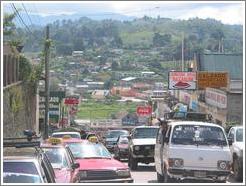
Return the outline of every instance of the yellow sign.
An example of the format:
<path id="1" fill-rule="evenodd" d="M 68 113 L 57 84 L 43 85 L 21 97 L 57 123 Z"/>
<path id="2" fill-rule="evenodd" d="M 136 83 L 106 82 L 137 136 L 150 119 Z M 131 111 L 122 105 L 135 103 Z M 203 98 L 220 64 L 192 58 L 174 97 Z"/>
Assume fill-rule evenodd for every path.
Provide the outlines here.
<path id="1" fill-rule="evenodd" d="M 93 143 L 97 143 L 98 141 L 97 137 L 96 136 L 92 136 L 90 137 L 89 137 L 88 141 L 92 142 Z"/>
<path id="2" fill-rule="evenodd" d="M 49 138 L 48 141 L 49 143 L 54 144 L 61 144 L 62 140 L 58 138 Z"/>
<path id="3" fill-rule="evenodd" d="M 216 88 L 227 87 L 228 83 L 228 72 L 197 72 L 197 81 L 198 89 L 212 88 Z"/>

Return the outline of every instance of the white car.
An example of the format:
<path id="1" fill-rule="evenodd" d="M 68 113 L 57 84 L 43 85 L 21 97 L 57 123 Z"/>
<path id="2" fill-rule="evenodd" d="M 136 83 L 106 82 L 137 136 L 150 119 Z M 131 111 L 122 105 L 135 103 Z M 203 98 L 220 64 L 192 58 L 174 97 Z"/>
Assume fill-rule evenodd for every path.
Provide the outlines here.
<path id="1" fill-rule="evenodd" d="M 160 129 L 156 138 L 155 155 L 155 162 L 158 182 L 168 182 L 173 180 L 171 179 L 182 180 L 187 179 L 204 180 L 225 182 L 227 178 L 231 173 L 230 168 L 232 162 L 232 158 L 224 129 L 220 125 L 203 122 L 187 121 L 169 122 L 168 131 L 164 137 Z"/>
<path id="2" fill-rule="evenodd" d="M 231 143 L 230 147 L 233 159 L 233 167 L 234 176 L 237 181 L 243 181 L 243 152 L 244 148 L 243 137 L 243 126 L 233 126 L 235 127 L 231 127 L 228 133 L 228 139 L 232 140 L 231 141 Z"/>
<path id="3" fill-rule="evenodd" d="M 81 136 L 79 132 L 54 132 L 54 134 L 53 132 L 51 136 L 57 138 L 62 138 L 67 135 L 71 137 L 72 138 L 76 138 L 81 139 Z"/>
<path id="4" fill-rule="evenodd" d="M 159 127 L 157 126 L 138 126 L 133 129 L 129 138 L 129 150 L 128 163 L 129 167 L 133 170 L 137 169 L 138 163 L 139 162 L 148 164 L 154 162 L 154 155 L 155 141 L 157 133 Z"/>

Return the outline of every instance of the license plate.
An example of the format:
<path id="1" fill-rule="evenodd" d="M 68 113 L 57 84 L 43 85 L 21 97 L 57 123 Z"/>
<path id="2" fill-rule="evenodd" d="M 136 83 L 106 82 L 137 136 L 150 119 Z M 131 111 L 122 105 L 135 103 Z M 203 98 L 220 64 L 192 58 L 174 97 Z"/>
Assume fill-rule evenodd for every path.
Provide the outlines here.
<path id="1" fill-rule="evenodd" d="M 202 178 L 206 177 L 206 172 L 202 171 L 198 171 L 194 172 L 194 177 L 198 177 Z"/>

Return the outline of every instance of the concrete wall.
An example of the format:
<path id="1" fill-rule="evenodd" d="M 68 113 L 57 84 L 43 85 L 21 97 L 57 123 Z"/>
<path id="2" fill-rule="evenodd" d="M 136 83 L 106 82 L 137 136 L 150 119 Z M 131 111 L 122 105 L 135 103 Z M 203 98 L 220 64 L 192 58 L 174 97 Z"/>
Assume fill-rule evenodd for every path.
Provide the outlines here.
<path id="1" fill-rule="evenodd" d="M 28 88 L 28 86 L 23 84 L 22 82 L 18 82 L 18 83 L 10 85 L 11 86 L 4 87 L 3 94 L 3 136 L 4 138 L 9 137 L 19 137 L 23 136 L 23 130 L 30 129 L 34 130 L 38 133 L 38 127 L 37 114 L 36 109 L 37 111 L 37 100 L 35 90 L 34 88 Z M 11 100 L 14 100 L 18 102 L 18 109 L 12 109 L 14 108 L 11 104 Z"/>

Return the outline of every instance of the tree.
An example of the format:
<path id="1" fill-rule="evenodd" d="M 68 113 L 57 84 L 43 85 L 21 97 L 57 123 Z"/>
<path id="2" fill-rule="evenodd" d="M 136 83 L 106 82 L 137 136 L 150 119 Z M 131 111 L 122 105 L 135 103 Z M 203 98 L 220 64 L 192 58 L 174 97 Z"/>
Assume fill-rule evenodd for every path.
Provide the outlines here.
<path id="1" fill-rule="evenodd" d="M 3 20 L 3 35 L 13 35 L 14 32 L 16 28 L 15 24 L 13 22 L 14 17 L 15 19 L 16 13 L 13 14 L 5 14 Z"/>
<path id="2" fill-rule="evenodd" d="M 119 64 L 118 63 L 114 61 L 113 63 L 112 61 L 111 68 L 113 70 L 117 70 L 119 68 Z"/>
<path id="3" fill-rule="evenodd" d="M 222 52 L 223 46 L 222 47 L 222 42 L 223 38 L 225 38 L 223 30 L 220 28 L 221 29 L 216 29 L 211 35 L 211 37 L 215 39 L 218 43 L 217 47 L 216 47 L 218 50 L 218 52 Z"/>

